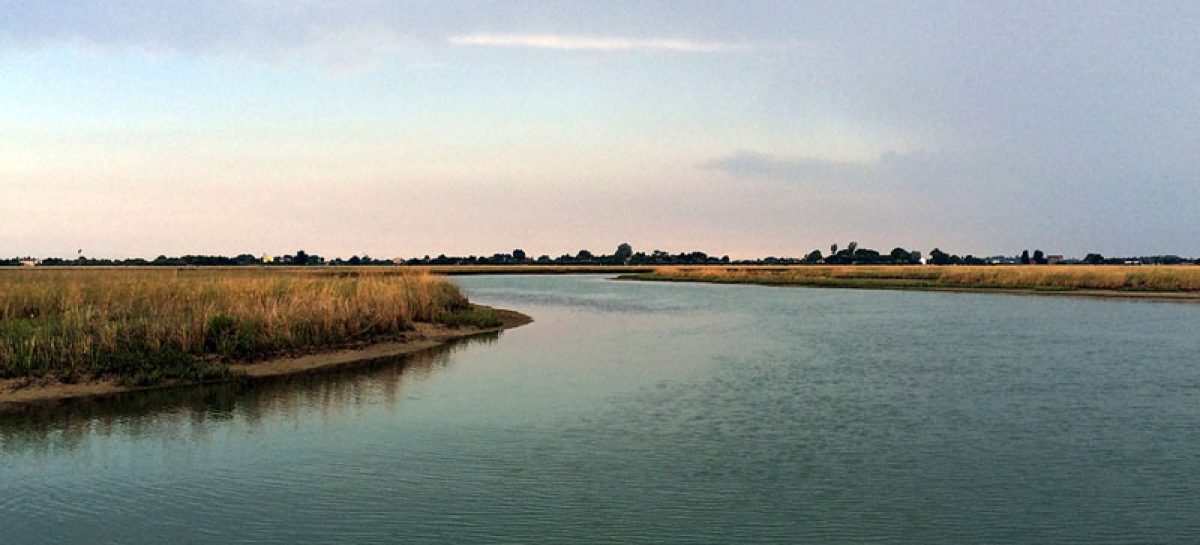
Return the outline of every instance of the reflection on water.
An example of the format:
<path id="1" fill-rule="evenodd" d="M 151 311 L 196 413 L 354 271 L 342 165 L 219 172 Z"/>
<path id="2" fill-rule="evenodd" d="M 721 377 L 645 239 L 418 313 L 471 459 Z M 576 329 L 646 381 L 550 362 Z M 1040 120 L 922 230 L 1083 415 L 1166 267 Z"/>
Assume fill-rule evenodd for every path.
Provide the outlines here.
<path id="1" fill-rule="evenodd" d="M 381 400 L 390 411 L 401 401 L 406 386 L 423 380 L 450 364 L 452 354 L 468 346 L 494 343 L 502 333 L 494 332 L 455 340 L 428 350 L 398 356 L 378 358 L 353 364 L 299 374 L 247 379 L 232 382 L 124 393 L 101 397 L 60 400 L 29 405 L 0 413 L 0 456 L 40 451 L 57 452 L 78 448 L 91 437 L 106 437 L 118 432 L 132 439 L 148 436 L 171 437 L 186 428 L 192 441 L 202 440 L 215 425 L 235 419 L 245 422 L 251 429 L 257 428 L 265 415 L 284 420 L 297 418 L 301 410 L 317 412 L 324 419 L 337 418 L 366 399 Z"/>

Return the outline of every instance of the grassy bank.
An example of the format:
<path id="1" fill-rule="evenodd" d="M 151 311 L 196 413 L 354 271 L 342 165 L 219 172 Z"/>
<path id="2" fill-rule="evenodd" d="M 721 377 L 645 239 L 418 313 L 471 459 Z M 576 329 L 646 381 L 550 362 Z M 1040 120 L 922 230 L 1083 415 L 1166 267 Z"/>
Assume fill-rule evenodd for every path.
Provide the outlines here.
<path id="1" fill-rule="evenodd" d="M 649 273 L 623 275 L 624 279 L 798 286 L 897 289 L 955 289 L 1040 292 L 1116 294 L 1168 294 L 1179 297 L 1200 297 L 1200 267 L 1194 266 L 1042 266 L 806 266 L 784 267 L 660 267 Z"/>
<path id="2" fill-rule="evenodd" d="M 150 384 L 170 379 L 203 380 L 229 376 L 228 363 L 396 338 L 420 322 L 487 327 L 500 325 L 494 310 L 473 308 L 455 284 L 425 272 L 329 274 L 263 269 L 235 270 L 0 270 L 0 378 L 48 378 L 68 383 L 110 376 L 125 384 Z"/>

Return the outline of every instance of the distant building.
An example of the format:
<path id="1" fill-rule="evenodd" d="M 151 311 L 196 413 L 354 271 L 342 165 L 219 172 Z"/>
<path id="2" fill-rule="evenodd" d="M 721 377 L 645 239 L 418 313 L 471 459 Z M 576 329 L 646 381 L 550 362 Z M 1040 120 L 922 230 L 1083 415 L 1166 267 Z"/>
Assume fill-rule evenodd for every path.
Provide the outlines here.
<path id="1" fill-rule="evenodd" d="M 35 259 L 29 258 L 19 260 L 22 267 L 34 267 L 39 265 L 39 261 Z"/>
<path id="2" fill-rule="evenodd" d="M 261 262 L 265 264 L 270 263 L 274 263 L 276 259 L 274 256 L 266 255 L 264 254 L 261 259 Z"/>
<path id="3" fill-rule="evenodd" d="M 1064 255 L 1047 255 L 1045 259 L 1047 264 L 1052 265 L 1061 264 L 1064 260 Z"/>

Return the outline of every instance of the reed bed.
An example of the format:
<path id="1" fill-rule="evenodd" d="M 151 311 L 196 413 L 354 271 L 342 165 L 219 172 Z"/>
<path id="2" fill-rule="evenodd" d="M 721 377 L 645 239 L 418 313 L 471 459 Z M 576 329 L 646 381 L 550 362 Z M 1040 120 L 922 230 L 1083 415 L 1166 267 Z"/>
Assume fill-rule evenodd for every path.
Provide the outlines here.
<path id="1" fill-rule="evenodd" d="M 455 284 L 421 270 L 389 275 L 355 271 L 348 274 L 321 274 L 282 270 L 107 270 L 0 270 L 0 377 L 52 377 L 65 382 L 112 375 L 125 382 L 150 383 L 173 378 L 197 380 L 228 374 L 226 363 L 394 337 L 413 328 L 416 322 L 439 322 L 457 325 L 498 325 L 496 314 L 473 308 Z"/>
<path id="2" fill-rule="evenodd" d="M 1069 291 L 1092 290 L 1120 292 L 1200 293 L 1200 267 L 1191 265 L 1171 266 L 1140 266 L 1033 265 L 1029 266 L 807 266 L 771 267 L 658 267 L 651 273 L 628 276 L 636 279 L 791 285 L 897 288 L 924 288 L 1003 289 L 1045 291 Z"/>

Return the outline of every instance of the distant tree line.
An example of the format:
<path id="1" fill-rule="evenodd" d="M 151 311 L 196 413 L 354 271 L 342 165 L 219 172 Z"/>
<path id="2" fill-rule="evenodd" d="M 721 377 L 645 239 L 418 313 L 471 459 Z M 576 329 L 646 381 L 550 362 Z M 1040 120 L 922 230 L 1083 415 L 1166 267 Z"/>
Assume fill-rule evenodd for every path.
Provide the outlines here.
<path id="1" fill-rule="evenodd" d="M 816 249 L 801 257 L 767 257 L 758 259 L 731 261 L 728 256 L 715 257 L 701 251 L 674 253 L 656 249 L 650 252 L 634 251 L 630 244 L 622 243 L 610 254 L 595 254 L 586 249 L 556 257 L 543 255 L 533 258 L 522 249 L 515 249 L 508 253 L 496 253 L 490 256 L 426 256 L 407 259 L 378 259 L 366 255 L 330 259 L 300 250 L 294 253 L 275 257 L 259 257 L 246 252 L 232 257 L 213 255 L 186 255 L 175 257 L 161 255 L 151 260 L 140 258 L 114 259 L 98 259 L 79 256 L 73 259 L 47 258 L 38 262 L 39 266 L 270 266 L 375 266 L 400 264 L 413 265 L 620 265 L 643 266 L 670 265 L 793 265 L 816 264 L 845 265 L 912 265 L 924 263 L 936 265 L 1037 264 L 1046 264 L 1050 261 L 1042 250 L 1024 251 L 1018 256 L 977 257 L 972 255 L 959 256 L 934 248 L 925 259 L 921 252 L 897 247 L 886 253 L 862 247 L 851 241 L 844 249 L 833 243 L 827 255 Z M 1090 253 L 1081 260 L 1062 260 L 1063 264 L 1155 264 L 1170 265 L 1192 263 L 1200 265 L 1200 259 L 1189 259 L 1174 255 L 1160 255 L 1137 257 L 1107 258 L 1097 253 Z M 0 258 L 0 266 L 18 266 L 30 258 Z"/>
<path id="2" fill-rule="evenodd" d="M 533 259 L 522 249 L 516 249 L 509 253 L 497 253 L 490 256 L 453 256 L 441 255 L 434 257 L 427 256 L 405 260 L 404 263 L 410 265 L 604 265 L 688 265 L 727 264 L 731 262 L 728 256 L 716 257 L 701 251 L 673 254 L 660 250 L 655 250 L 650 253 L 634 252 L 629 243 L 621 243 L 612 254 L 593 254 L 590 250 L 583 249 L 574 254 L 564 254 L 554 258 L 546 254 Z"/>
<path id="3" fill-rule="evenodd" d="M 1158 255 L 1134 257 L 1125 257 L 1107 258 L 1098 253 L 1089 253 L 1080 262 L 1085 264 L 1100 265 L 1117 265 L 1135 263 L 1153 265 L 1175 265 L 1191 263 L 1200 265 L 1200 259 L 1190 259 L 1175 255 Z"/>
<path id="4" fill-rule="evenodd" d="M 161 255 L 151 260 L 142 258 L 109 259 L 105 258 L 90 258 L 82 256 L 73 259 L 51 258 L 42 259 L 38 262 L 38 266 L 219 266 L 237 266 L 260 265 L 264 266 L 297 265 L 393 265 L 394 261 L 387 259 L 378 259 L 367 256 L 354 256 L 348 259 L 337 258 L 332 260 L 300 250 L 294 254 L 263 258 L 246 253 L 232 257 L 215 255 L 187 255 L 172 257 Z M 0 266 L 18 266 L 23 261 L 31 258 L 18 258 L 4 259 L 0 258 Z"/>

